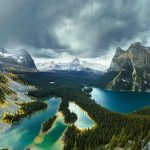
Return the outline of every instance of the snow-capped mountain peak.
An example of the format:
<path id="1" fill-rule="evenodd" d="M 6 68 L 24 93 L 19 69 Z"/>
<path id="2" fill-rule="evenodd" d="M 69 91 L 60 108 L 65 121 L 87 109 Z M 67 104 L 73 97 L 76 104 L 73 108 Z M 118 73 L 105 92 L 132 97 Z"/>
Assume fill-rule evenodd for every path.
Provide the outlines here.
<path id="1" fill-rule="evenodd" d="M 35 68 L 36 69 L 35 63 L 34 62 L 30 54 L 24 49 L 20 49 L 20 50 L 16 52 L 16 55 L 18 59 L 18 63 L 19 63 L 24 66 L 31 68 Z"/>
<path id="2" fill-rule="evenodd" d="M 19 67 L 17 66 L 24 67 L 33 69 L 37 69 L 36 68 L 35 64 L 32 58 L 28 52 L 26 50 L 22 49 L 13 53 L 2 48 L 0 48 L 0 64 L 4 64 L 1 66 L 7 65 L 11 66 L 15 66 Z"/>
<path id="3" fill-rule="evenodd" d="M 3 53 L 8 53 L 7 50 L 3 49 L 5 48 L 0 48 L 0 53 L 5 54 Z"/>
<path id="4" fill-rule="evenodd" d="M 72 60 L 73 61 L 69 63 L 69 67 L 68 70 L 82 71 L 84 68 L 85 67 L 81 66 L 80 61 L 78 58 L 76 58 Z"/>
<path id="5" fill-rule="evenodd" d="M 68 71 L 85 71 L 90 69 L 82 65 L 81 64 L 80 60 L 78 58 L 74 58 L 71 62 L 65 63 L 58 63 L 52 62 L 50 63 L 49 68 L 50 72 L 52 70 L 58 71 L 56 70 L 61 71 L 65 71 L 63 70 Z"/>
<path id="6" fill-rule="evenodd" d="M 76 65 L 80 64 L 80 60 L 78 58 L 74 58 L 71 63 L 74 64 L 78 64 Z"/>

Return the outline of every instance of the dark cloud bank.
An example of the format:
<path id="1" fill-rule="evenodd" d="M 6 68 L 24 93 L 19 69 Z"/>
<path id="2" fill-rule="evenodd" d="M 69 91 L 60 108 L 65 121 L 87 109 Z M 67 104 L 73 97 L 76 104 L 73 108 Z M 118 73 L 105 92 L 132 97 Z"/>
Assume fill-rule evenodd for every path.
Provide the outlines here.
<path id="1" fill-rule="evenodd" d="M 19 47 L 30 49 L 34 56 L 43 57 L 56 57 L 60 54 L 65 52 L 70 55 L 85 57 L 93 57 L 100 56 L 108 52 L 115 47 L 125 45 L 129 43 L 134 41 L 139 40 L 144 43 L 149 44 L 150 38 L 149 39 L 150 29 L 150 10 L 149 12 L 150 0 L 133 0 L 135 1 L 127 0 L 60 0 L 0 0 L 0 47 L 7 47 L 11 49 Z"/>

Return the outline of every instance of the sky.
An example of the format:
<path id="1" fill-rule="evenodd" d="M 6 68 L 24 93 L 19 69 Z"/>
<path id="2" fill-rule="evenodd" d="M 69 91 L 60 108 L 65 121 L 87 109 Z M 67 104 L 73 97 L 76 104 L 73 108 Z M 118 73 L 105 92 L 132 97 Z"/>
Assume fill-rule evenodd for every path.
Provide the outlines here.
<path id="1" fill-rule="evenodd" d="M 2 47 L 12 51 L 23 48 L 30 52 L 37 64 L 45 63 L 52 60 L 69 61 L 77 56 L 83 60 L 92 62 L 99 69 L 105 70 L 109 65 L 117 47 L 125 49 L 132 43 L 139 41 L 146 45 L 150 45 L 150 13 L 149 8 L 150 4 L 150 0 L 106 0 L 0 0 L 0 47 Z"/>

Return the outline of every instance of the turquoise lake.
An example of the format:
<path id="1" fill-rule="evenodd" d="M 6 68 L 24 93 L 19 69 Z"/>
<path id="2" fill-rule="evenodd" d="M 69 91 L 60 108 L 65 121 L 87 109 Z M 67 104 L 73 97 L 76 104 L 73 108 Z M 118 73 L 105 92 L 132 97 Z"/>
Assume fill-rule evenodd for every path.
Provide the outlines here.
<path id="1" fill-rule="evenodd" d="M 59 98 L 54 98 L 47 100 L 48 106 L 48 108 L 47 109 L 40 112 L 38 112 L 32 115 L 31 116 L 21 120 L 18 124 L 14 125 L 6 132 L 2 134 L 0 134 L 0 149 L 3 148 L 15 149 L 17 150 L 21 149 L 25 149 L 25 147 L 33 147 L 33 149 L 42 150 L 42 149 L 49 150 L 49 149 L 54 150 L 58 150 L 62 149 L 62 143 L 59 143 L 60 139 L 59 141 L 60 138 L 67 126 L 63 123 L 63 119 L 59 117 L 56 122 L 54 126 L 50 132 L 42 137 L 43 138 L 41 141 L 37 142 L 35 142 L 35 140 L 39 134 L 41 129 L 42 123 L 50 117 L 57 113 L 60 103 L 61 102 Z"/>
<path id="2" fill-rule="evenodd" d="M 69 102 L 69 108 L 70 112 L 72 112 L 76 114 L 77 115 L 77 119 L 75 123 L 76 126 L 80 129 L 85 129 L 92 128 L 93 125 L 94 127 L 94 122 L 89 118 L 87 113 L 83 110 L 76 104 L 73 102 Z"/>
<path id="3" fill-rule="evenodd" d="M 5 148 L 14 149 L 18 150 L 27 148 L 28 147 L 35 150 L 62 150 L 63 148 L 62 136 L 64 132 L 68 125 L 65 124 L 63 116 L 58 111 L 59 106 L 61 102 L 61 98 L 50 98 L 52 99 L 48 99 L 44 102 L 47 102 L 48 106 L 45 110 L 35 113 L 28 117 L 21 120 L 18 124 L 14 125 L 5 132 L 1 134 L 0 135 L 0 149 Z M 72 111 L 77 114 L 78 118 L 76 122 L 75 123 L 78 128 L 83 129 L 91 128 L 94 124 L 92 120 L 88 117 L 87 113 L 85 112 L 76 105 L 74 103 L 70 103 L 69 108 Z M 48 133 L 44 134 L 39 131 L 41 131 L 42 123 L 50 117 L 51 117 L 56 114 L 58 117 L 50 131 Z"/>
<path id="4" fill-rule="evenodd" d="M 150 93 L 143 92 L 145 93 L 139 92 L 128 92 L 116 91 L 102 90 L 97 88 L 93 88 L 93 91 L 91 93 L 91 98 L 94 99 L 97 103 L 106 108 L 112 111 L 117 112 L 126 113 L 135 111 L 146 106 L 150 106 Z"/>
<path id="5" fill-rule="evenodd" d="M 0 149 L 4 148 L 15 149 L 19 150 L 20 149 L 24 149 L 28 147 L 38 150 L 62 150 L 63 144 L 62 140 L 61 139 L 64 132 L 68 125 L 65 124 L 63 120 L 64 119 L 63 117 L 58 111 L 61 100 L 60 98 L 51 98 L 44 101 L 48 104 L 48 108 L 42 111 L 35 113 L 28 117 L 21 120 L 18 124 L 14 125 L 5 132 L 0 134 Z M 97 103 L 106 108 L 112 111 L 117 112 L 126 113 L 131 112 L 144 107 L 150 105 L 150 93 L 127 92 L 119 92 L 113 91 L 101 90 L 97 88 L 93 88 L 93 90 L 91 93 L 91 98 L 95 100 Z M 83 129 L 91 128 L 94 124 L 94 122 L 89 118 L 87 113 L 79 107 L 79 106 L 72 102 L 70 102 L 69 105 L 69 110 L 77 114 L 78 118 L 76 122 L 75 123 L 78 128 Z M 41 129 L 42 123 L 50 117 L 51 117 L 56 114 L 58 117 L 50 131 L 46 134 L 42 134 L 40 131 Z"/>

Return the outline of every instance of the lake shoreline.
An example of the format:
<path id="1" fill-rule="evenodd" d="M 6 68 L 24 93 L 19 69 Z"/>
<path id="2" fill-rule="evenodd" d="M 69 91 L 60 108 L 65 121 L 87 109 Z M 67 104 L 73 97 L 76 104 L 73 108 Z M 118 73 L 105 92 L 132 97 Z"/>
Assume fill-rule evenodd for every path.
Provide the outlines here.
<path id="1" fill-rule="evenodd" d="M 149 102 L 150 97 L 150 93 L 142 92 L 126 92 L 118 91 L 104 90 L 99 88 L 93 87 L 91 88 L 93 89 L 91 93 L 90 92 L 91 96 L 91 100 L 94 100 L 97 104 L 106 109 L 110 111 L 115 112 L 122 114 L 127 114 L 131 112 L 134 112 L 140 109 L 145 107 L 146 106 L 150 106 L 150 100 Z"/>
<path id="2" fill-rule="evenodd" d="M 93 86 L 95 87 L 91 86 L 92 90 L 93 88 L 97 88 L 103 91 L 108 91 L 117 92 L 130 93 L 138 93 L 136 94 L 140 93 L 139 94 L 143 93 L 147 93 L 150 94 L 150 89 L 148 89 L 145 91 L 133 91 L 121 90 L 117 90 L 107 89 L 101 88 L 97 86 Z M 91 92 L 90 91 L 90 93 L 91 93 Z"/>
<path id="3" fill-rule="evenodd" d="M 96 127 L 97 125 L 97 123 L 90 117 L 88 113 L 77 104 L 74 102 L 76 101 L 70 101 L 69 104 L 71 103 L 75 105 L 77 105 L 77 106 L 80 110 L 82 113 L 83 111 L 83 113 L 93 124 L 91 127 L 85 128 L 80 127 L 75 124 L 76 128 L 80 130 L 81 131 L 86 131 L 88 129 L 92 129 Z M 77 113 L 76 115 L 78 116 Z M 76 113 L 75 111 L 74 113 Z M 70 110 L 70 109 L 69 108 L 69 110 Z"/>

